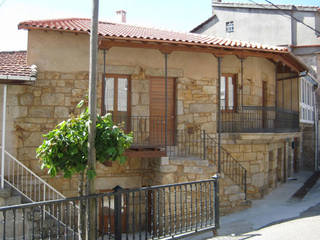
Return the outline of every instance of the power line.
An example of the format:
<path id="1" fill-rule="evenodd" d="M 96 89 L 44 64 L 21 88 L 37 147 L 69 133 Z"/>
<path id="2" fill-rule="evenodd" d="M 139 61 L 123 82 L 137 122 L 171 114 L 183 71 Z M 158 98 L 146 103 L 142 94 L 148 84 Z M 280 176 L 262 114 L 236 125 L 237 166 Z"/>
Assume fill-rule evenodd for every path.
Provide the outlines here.
<path id="1" fill-rule="evenodd" d="M 281 11 L 282 12 L 287 15 L 291 18 L 302 24 L 310 29 L 314 31 L 318 34 L 320 35 L 320 31 L 317 30 L 311 26 L 298 19 L 292 15 L 290 14 L 288 14 L 279 7 L 270 1 L 269 0 L 265 0 L 265 1 Z"/>
<path id="2" fill-rule="evenodd" d="M 284 11 L 279 7 L 271 2 L 267 0 L 264 0 L 276 8 L 280 10 L 281 10 L 281 12 L 285 14 L 286 15 L 282 15 L 283 17 L 287 17 L 289 19 L 293 18 L 293 19 L 309 28 L 315 32 L 320 35 L 320 31 L 317 30 L 311 26 L 301 21 L 293 16 L 289 14 Z M 263 8 L 267 9 L 266 5 L 258 3 L 252 0 L 247 0 L 250 2 Z"/>

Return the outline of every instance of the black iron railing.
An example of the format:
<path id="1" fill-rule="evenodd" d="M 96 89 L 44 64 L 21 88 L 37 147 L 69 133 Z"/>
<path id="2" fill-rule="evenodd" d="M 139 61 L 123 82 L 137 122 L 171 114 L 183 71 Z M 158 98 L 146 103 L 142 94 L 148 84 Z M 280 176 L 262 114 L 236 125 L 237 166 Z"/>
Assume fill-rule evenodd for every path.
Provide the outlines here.
<path id="1" fill-rule="evenodd" d="M 223 109 L 221 110 L 222 132 L 282 132 L 295 131 L 299 129 L 299 113 L 295 112 L 278 109 L 274 107 L 250 106 L 244 106 L 233 110 L 229 110 Z"/>
<path id="2" fill-rule="evenodd" d="M 113 116 L 113 122 L 120 124 L 124 128 L 126 132 L 132 132 L 134 137 L 132 147 L 165 147 L 165 118 L 162 116 L 151 117 L 149 116 Z"/>
<path id="3" fill-rule="evenodd" d="M 92 224 L 94 225 L 95 239 L 115 239 L 119 240 L 123 238 L 128 239 L 160 239 L 188 235 L 201 231 L 214 230 L 219 226 L 219 218 L 217 190 L 218 179 L 213 179 L 166 185 L 147 187 L 127 190 L 118 187 L 112 192 L 89 196 L 70 198 L 66 199 L 4 207 L 0 207 L 0 216 L 1 220 L 0 229 L 1 239 L 79 239 L 79 230 L 84 230 L 84 226 L 78 224 L 79 209 L 76 207 L 91 200 L 95 202 L 95 211 L 90 213 L 95 215 L 95 220 Z"/>
<path id="4" fill-rule="evenodd" d="M 246 200 L 247 194 L 247 170 L 243 167 L 241 163 L 236 160 L 226 149 L 221 146 L 220 149 L 220 162 L 221 172 L 225 175 L 229 177 L 236 185 L 238 185 L 245 195 L 244 197 Z M 213 161 L 216 166 L 220 165 L 219 164 L 218 159 L 218 145 L 215 139 L 211 137 L 207 134 L 205 134 L 206 156 L 207 159 Z"/>
<path id="5" fill-rule="evenodd" d="M 170 157 L 181 157 L 198 158 L 199 160 L 204 159 L 211 161 L 217 166 L 219 165 L 218 158 L 218 145 L 215 139 L 211 137 L 203 130 L 177 130 L 175 136 L 175 144 L 167 147 L 167 155 Z M 247 188 L 247 184 L 246 180 L 247 176 L 247 170 L 225 149 L 221 147 L 221 155 L 220 165 L 222 173 L 229 177 L 236 185 L 238 185 L 245 195 L 246 200 Z"/>

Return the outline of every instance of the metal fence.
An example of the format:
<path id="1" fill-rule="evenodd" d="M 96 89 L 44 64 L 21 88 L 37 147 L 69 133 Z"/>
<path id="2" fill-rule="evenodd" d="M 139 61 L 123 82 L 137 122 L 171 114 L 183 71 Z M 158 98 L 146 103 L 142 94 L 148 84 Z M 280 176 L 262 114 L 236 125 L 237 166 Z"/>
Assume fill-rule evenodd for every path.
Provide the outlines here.
<path id="1" fill-rule="evenodd" d="M 274 107 L 250 106 L 244 106 L 233 110 L 227 110 L 223 109 L 221 113 L 222 132 L 273 132 L 294 131 L 299 129 L 299 113 L 297 112 L 281 110 Z"/>
<path id="2" fill-rule="evenodd" d="M 79 197 L 13 206 L 0 207 L 0 232 L 2 239 L 79 239 L 79 232 L 82 228 L 78 227 L 79 213 L 78 206 L 91 200 L 95 202 L 95 211 L 89 214 L 95 214 L 95 222 L 89 224 L 94 224 L 95 239 L 157 239 L 176 238 L 203 231 L 215 230 L 219 225 L 218 179 L 213 179 L 183 183 L 139 188 L 135 189 L 122 189 L 117 187 L 111 192 L 89 196 Z"/>

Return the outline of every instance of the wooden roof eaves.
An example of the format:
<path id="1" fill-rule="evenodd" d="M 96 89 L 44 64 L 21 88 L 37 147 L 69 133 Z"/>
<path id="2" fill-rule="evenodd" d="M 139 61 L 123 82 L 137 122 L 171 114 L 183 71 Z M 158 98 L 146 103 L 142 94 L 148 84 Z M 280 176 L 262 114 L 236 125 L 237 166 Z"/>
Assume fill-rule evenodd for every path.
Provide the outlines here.
<path id="1" fill-rule="evenodd" d="M 253 57 L 262 57 L 270 60 L 273 62 L 280 62 L 290 67 L 293 71 L 298 72 L 305 71 L 304 67 L 298 64 L 293 62 L 290 55 L 290 59 L 286 56 L 289 56 L 288 52 L 267 52 L 255 49 L 255 51 L 252 49 L 239 49 L 226 48 L 223 46 L 217 47 L 219 46 L 207 45 L 193 45 L 182 43 L 179 44 L 175 43 L 173 44 L 168 42 L 150 41 L 141 41 L 137 39 L 133 41 L 127 40 L 120 40 L 100 38 L 99 43 L 99 49 L 109 49 L 113 47 L 125 47 L 153 49 L 158 49 L 159 51 L 169 53 L 173 51 L 181 51 L 207 53 L 213 54 L 214 56 L 218 56 L 222 57 L 228 55 L 234 55 L 240 58 Z"/>

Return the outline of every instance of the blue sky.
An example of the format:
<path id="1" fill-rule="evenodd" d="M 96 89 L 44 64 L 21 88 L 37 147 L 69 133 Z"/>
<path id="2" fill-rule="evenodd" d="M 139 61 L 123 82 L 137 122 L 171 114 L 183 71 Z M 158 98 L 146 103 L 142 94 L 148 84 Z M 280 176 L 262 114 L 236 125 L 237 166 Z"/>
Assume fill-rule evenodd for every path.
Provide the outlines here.
<path id="1" fill-rule="evenodd" d="M 115 21 L 115 10 L 124 9 L 127 11 L 127 23 L 134 24 L 185 32 L 190 30 L 211 16 L 211 0 L 100 0 L 99 20 Z M 39 19 L 47 19 L 67 17 L 85 17 L 90 18 L 92 0 L 0 0 L 0 27 L 1 31 L 0 44 L 0 51 L 13 50 L 25 50 L 27 46 L 27 31 L 23 30 L 17 30 L 17 24 L 21 21 Z M 282 0 L 273 0 L 273 3 L 278 4 L 313 5 L 320 6 L 320 0 L 298 0 L 294 1 Z M 247 0 L 234 0 L 234 2 L 250 2 Z M 254 0 L 255 2 L 266 3 L 264 0 Z"/>

